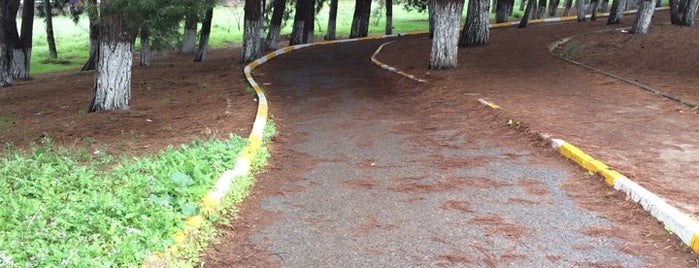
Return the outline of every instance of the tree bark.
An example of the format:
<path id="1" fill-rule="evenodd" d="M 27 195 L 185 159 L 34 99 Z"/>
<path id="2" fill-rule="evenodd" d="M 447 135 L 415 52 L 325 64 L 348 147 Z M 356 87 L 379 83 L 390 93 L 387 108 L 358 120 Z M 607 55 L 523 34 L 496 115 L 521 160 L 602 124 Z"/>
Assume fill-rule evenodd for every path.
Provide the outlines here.
<path id="1" fill-rule="evenodd" d="M 393 23 L 392 25 L 393 11 L 392 9 L 393 5 L 393 1 L 391 0 L 385 0 L 386 12 L 386 16 L 385 35 L 389 35 L 393 34 Z"/>
<path id="2" fill-rule="evenodd" d="M 430 62 L 430 69 L 439 69 L 456 68 L 458 61 L 458 52 L 459 30 L 461 16 L 463 9 L 464 1 L 460 0 L 435 0 L 435 27 L 434 36 L 432 40 L 432 44 Z M 488 12 L 486 8 L 486 16 Z M 486 6 L 488 5 L 486 0 Z"/>
<path id="3" fill-rule="evenodd" d="M 145 25 L 141 27 L 140 34 L 140 43 L 141 47 L 140 51 L 139 64 L 141 66 L 149 66 L 150 64 L 152 55 L 150 45 L 150 36 L 149 29 Z"/>
<path id="4" fill-rule="evenodd" d="M 621 24 L 624 13 L 623 7 L 627 6 L 626 5 L 626 1 L 628 0 L 613 0 L 612 5 L 610 10 L 610 14 L 608 18 L 607 25 L 616 24 Z"/>
<path id="5" fill-rule="evenodd" d="M 305 0 L 307 1 L 305 9 L 307 9 L 304 15 L 305 15 L 303 31 L 303 43 L 311 43 L 314 41 L 315 27 L 315 8 L 316 0 Z"/>
<path id="6" fill-rule="evenodd" d="M 30 70 L 32 50 L 32 43 L 34 18 L 35 2 L 34 0 L 25 0 L 23 3 L 22 20 L 20 40 L 22 51 L 22 66 L 17 68 L 17 72 L 14 76 L 21 79 L 26 79 L 30 77 Z"/>
<path id="7" fill-rule="evenodd" d="M 549 3 L 549 16 L 552 17 L 556 16 L 558 7 L 560 4 L 560 0 L 551 0 Z"/>
<path id="8" fill-rule="evenodd" d="M 49 50 L 49 57 L 54 59 L 57 58 L 57 53 L 53 27 L 52 16 L 52 9 L 51 7 L 52 5 L 50 0 L 46 0 L 44 4 L 45 11 L 46 15 L 46 26 L 47 42 Z"/>
<path id="9" fill-rule="evenodd" d="M 537 0 L 527 0 L 527 2 L 525 10 L 521 20 L 520 21 L 518 25 L 518 28 L 526 28 L 528 24 L 528 22 L 530 15 L 531 11 L 533 8 L 534 2 Z"/>
<path id="10" fill-rule="evenodd" d="M 432 39 L 434 35 L 435 27 L 435 19 L 436 15 L 435 12 L 436 8 L 435 3 L 436 0 L 427 0 L 427 5 L 429 17 L 429 38 Z"/>
<path id="11" fill-rule="evenodd" d="M 495 21 L 496 23 L 500 23 L 507 22 L 510 14 L 512 12 L 512 8 L 514 3 L 514 0 L 498 0 L 497 2 L 496 0 L 495 13 Z"/>
<path id="12" fill-rule="evenodd" d="M 576 0 L 577 22 L 583 22 L 587 20 L 585 15 L 585 5 L 584 0 Z"/>
<path id="13" fill-rule="evenodd" d="M 609 6 L 609 0 L 602 0 L 600 4 L 599 11 L 603 13 L 604 13 L 608 12 Z"/>
<path id="14" fill-rule="evenodd" d="M 539 0 L 538 3 L 537 11 L 535 15 L 535 18 L 538 19 L 544 18 L 546 11 L 547 6 L 547 1 L 545 0 Z"/>
<path id="15" fill-rule="evenodd" d="M 0 87 L 4 87 L 11 86 L 13 82 L 13 77 L 10 71 L 11 62 L 10 39 L 9 29 L 10 21 L 15 19 L 10 13 L 10 0 L 0 0 Z"/>
<path id="16" fill-rule="evenodd" d="M 262 27 L 260 19 L 262 12 L 261 2 L 258 0 L 246 0 L 245 7 L 243 43 L 241 62 L 249 62 L 258 58 L 260 54 L 260 41 L 261 37 L 260 28 Z"/>
<path id="17" fill-rule="evenodd" d="M 570 11 L 572 7 L 572 1 L 574 0 L 565 0 L 565 7 L 563 16 L 566 17 L 570 15 Z"/>
<path id="18" fill-rule="evenodd" d="M 306 14 L 305 14 L 308 10 L 306 7 L 308 0 L 297 0 L 296 5 L 294 18 L 294 22 L 292 27 L 292 31 L 290 37 L 289 45 L 295 45 L 303 43 L 306 18 Z"/>
<path id="19" fill-rule="evenodd" d="M 370 18 L 371 6 L 371 0 L 356 0 L 355 4 L 355 8 L 350 34 L 350 38 L 355 38 L 364 37 L 368 36 L 368 31 Z"/>
<path id="20" fill-rule="evenodd" d="M 88 108 L 89 112 L 94 112 L 102 110 L 127 109 L 130 107 L 131 95 L 131 69 L 133 57 L 133 38 L 127 23 L 119 14 L 101 14 L 99 45 L 99 58 L 96 66 L 95 81 L 92 98 Z M 108 4 L 108 1 L 102 0 L 102 5 Z"/>
<path id="21" fill-rule="evenodd" d="M 596 21 L 598 10 L 599 4 L 599 0 L 590 0 L 590 3 L 588 7 L 588 13 L 591 14 L 591 21 Z"/>
<path id="22" fill-rule="evenodd" d="M 637 15 L 632 27 L 630 30 L 630 33 L 634 33 L 641 34 L 647 33 L 648 29 L 649 29 L 652 18 L 654 11 L 655 4 L 655 0 L 640 0 L 639 3 L 639 7 Z"/>
<path id="23" fill-rule="evenodd" d="M 330 0 L 329 15 L 327 29 L 327 33 L 324 38 L 326 40 L 335 40 L 336 38 L 336 22 L 337 16 L 338 0 Z"/>
<path id="24" fill-rule="evenodd" d="M 279 40 L 280 36 L 281 25 L 286 5 L 286 0 L 275 0 L 273 3 L 273 11 L 266 39 L 266 45 L 265 47 L 269 50 L 273 50 L 277 49 L 277 44 Z M 204 26 L 202 26 L 202 31 L 204 31 Z"/>
<path id="25" fill-rule="evenodd" d="M 99 33 L 100 29 L 99 24 L 99 19 L 97 13 L 94 9 L 89 9 L 93 11 L 88 11 L 89 23 L 89 35 L 90 41 L 89 58 L 82 67 L 81 71 L 95 70 L 96 66 L 96 62 L 98 58 L 99 46 Z M 96 9 L 97 7 L 97 0 L 90 0 L 89 2 L 92 7 Z"/>
<path id="26" fill-rule="evenodd" d="M 197 22 L 197 18 L 193 15 L 188 15 L 185 19 L 183 38 L 181 52 L 185 54 L 193 53 L 196 45 Z"/>
<path id="27" fill-rule="evenodd" d="M 699 6 L 699 1 L 697 0 L 689 0 L 687 6 L 685 10 L 682 18 L 681 25 L 686 26 L 693 26 L 693 23 L 694 24 L 698 6 Z"/>
<path id="28" fill-rule="evenodd" d="M 459 43 L 459 47 L 469 47 L 485 45 L 489 42 L 489 0 L 470 0 L 468 3 L 467 16 Z"/>
<path id="29" fill-rule="evenodd" d="M 18 12 L 19 8 L 19 1 L 14 0 L 10 1 L 9 10 L 10 14 L 13 18 L 8 21 L 9 25 L 9 33 L 10 65 L 10 72 L 13 78 L 28 78 L 29 76 L 26 64 L 27 62 L 27 56 L 25 52 L 24 44 L 20 38 L 17 28 L 16 16 Z"/>
<path id="30" fill-rule="evenodd" d="M 525 11 L 527 1 L 526 0 L 522 0 L 520 1 L 519 10 L 521 11 Z"/>
<path id="31" fill-rule="evenodd" d="M 207 53 L 212 23 L 213 12 L 213 8 L 207 9 L 200 33 L 200 39 L 198 49 L 194 59 L 195 62 L 200 62 L 205 61 Z"/>
<path id="32" fill-rule="evenodd" d="M 682 21 L 680 15 L 679 0 L 669 0 L 670 13 L 671 19 L 671 24 L 676 25 L 681 25 Z"/>

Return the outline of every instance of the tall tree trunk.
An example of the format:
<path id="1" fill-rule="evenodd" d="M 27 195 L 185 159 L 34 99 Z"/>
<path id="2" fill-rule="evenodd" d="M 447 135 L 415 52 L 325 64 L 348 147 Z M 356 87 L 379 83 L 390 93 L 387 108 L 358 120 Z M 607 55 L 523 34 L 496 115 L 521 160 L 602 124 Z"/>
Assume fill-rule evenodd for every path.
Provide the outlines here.
<path id="1" fill-rule="evenodd" d="M 537 11 L 535 17 L 537 19 L 539 19 L 544 18 L 546 11 L 547 0 L 539 0 L 538 3 Z"/>
<path id="2" fill-rule="evenodd" d="M 16 78 L 25 79 L 30 77 L 30 67 L 32 51 L 32 43 L 35 6 L 35 0 L 25 0 L 23 3 L 22 20 L 20 40 L 21 45 L 23 53 L 22 58 L 23 60 L 21 68 L 18 68 L 17 72 L 15 75 Z"/>
<path id="3" fill-rule="evenodd" d="M 469 0 L 468 5 L 466 21 L 464 25 L 462 33 L 459 42 L 459 47 L 469 47 L 485 45 L 489 42 L 489 0 Z"/>
<path id="4" fill-rule="evenodd" d="M 585 0 L 576 0 L 577 22 L 583 22 L 587 20 L 586 18 L 585 9 Z"/>
<path id="5" fill-rule="evenodd" d="M 429 20 L 429 38 L 432 39 L 434 35 L 435 27 L 435 16 L 436 18 L 435 9 L 436 11 L 435 2 L 437 0 L 427 0 L 427 5 Z"/>
<path id="6" fill-rule="evenodd" d="M 261 24 L 260 18 L 262 15 L 262 8 L 260 0 L 246 0 L 245 6 L 243 44 L 241 62 L 249 62 L 258 58 L 260 54 Z"/>
<path id="7" fill-rule="evenodd" d="M 338 0 L 330 0 L 329 15 L 327 28 L 327 32 L 324 38 L 326 40 L 335 40 L 336 38 L 336 22 L 337 16 Z"/>
<path id="8" fill-rule="evenodd" d="M 292 27 L 292 31 L 290 37 L 289 45 L 295 45 L 303 43 L 304 31 L 305 27 L 306 17 L 305 13 L 309 10 L 306 7 L 308 0 L 297 0 L 296 5 L 294 18 L 294 22 Z"/>
<path id="9" fill-rule="evenodd" d="M 15 20 L 15 17 L 11 14 L 10 9 L 10 0 L 0 0 L 0 87 L 4 87 L 11 86 L 13 82 L 13 77 L 10 71 L 11 67 L 11 62 L 10 29 L 10 20 Z"/>
<path id="10" fill-rule="evenodd" d="M 430 69 L 439 69 L 456 68 L 458 61 L 458 51 L 459 31 L 460 21 L 463 9 L 464 0 L 435 0 L 435 27 L 434 36 L 432 40 L 430 63 Z M 484 9 L 487 17 L 488 9 Z M 488 0 L 486 0 L 485 6 L 488 6 Z"/>
<path id="11" fill-rule="evenodd" d="M 13 19 L 9 20 L 10 58 L 11 61 L 10 66 L 11 70 L 10 71 L 11 75 L 15 78 L 28 78 L 29 76 L 28 71 L 26 65 L 27 60 L 27 56 L 25 52 L 24 44 L 20 38 L 17 28 L 16 16 L 19 9 L 19 1 L 14 0 L 11 1 L 9 6 L 10 10 L 10 14 L 14 14 Z"/>
<path id="12" fill-rule="evenodd" d="M 140 43 L 141 47 L 140 51 L 139 64 L 141 66 L 149 66 L 151 61 L 152 53 L 151 54 L 150 39 L 150 35 L 149 30 L 147 26 L 143 25 L 140 30 Z"/>
<path id="13" fill-rule="evenodd" d="M 626 5 L 626 1 L 628 0 L 613 0 L 612 5 L 610 10 L 610 14 L 608 18 L 607 25 L 616 24 L 621 24 L 624 13 L 623 7 L 627 6 Z"/>
<path id="14" fill-rule="evenodd" d="M 307 0 L 305 16 L 304 22 L 303 39 L 303 43 L 311 43 L 314 41 L 315 27 L 315 8 L 316 0 Z"/>
<path id="15" fill-rule="evenodd" d="M 356 0 L 356 2 L 354 14 L 350 32 L 350 38 L 355 38 L 364 37 L 368 36 L 368 31 L 370 18 L 371 6 L 371 0 Z"/>
<path id="16" fill-rule="evenodd" d="M 89 58 L 82 67 L 81 71 L 95 70 L 96 62 L 98 58 L 99 46 L 99 30 L 100 32 L 99 22 L 96 10 L 97 6 L 97 0 L 89 0 L 89 3 L 92 8 L 88 9 L 89 25 L 90 46 L 89 53 Z"/>
<path id="17" fill-rule="evenodd" d="M 682 18 L 681 25 L 686 26 L 693 26 L 696 17 L 697 9 L 699 5 L 699 1 L 697 0 L 689 0 L 687 6 L 685 10 Z M 660 2 L 660 0 L 656 1 Z"/>
<path id="18" fill-rule="evenodd" d="M 102 110 L 129 109 L 131 101 L 131 69 L 133 58 L 133 37 L 126 21 L 118 14 L 107 14 L 101 13 L 99 45 L 99 58 L 96 65 L 95 82 L 92 98 L 88 108 L 89 112 L 94 112 Z M 102 0 L 101 5 L 108 5 L 108 1 Z"/>
<path id="19" fill-rule="evenodd" d="M 570 11 L 572 7 L 572 4 L 573 0 L 565 0 L 565 7 L 563 16 L 566 17 L 570 15 Z"/>
<path id="20" fill-rule="evenodd" d="M 393 12 L 392 8 L 393 6 L 393 1 L 391 0 L 385 0 L 386 12 L 386 16 L 385 35 L 389 35 L 393 34 L 393 22 L 392 24 Z"/>
<path id="21" fill-rule="evenodd" d="M 637 14 L 636 18 L 630 31 L 630 33 L 635 33 L 642 34 L 647 33 L 648 29 L 649 29 L 652 18 L 654 11 L 655 4 L 655 0 L 640 0 L 639 3 L 639 10 Z"/>
<path id="22" fill-rule="evenodd" d="M 188 54 L 193 53 L 196 45 L 197 21 L 196 16 L 192 15 L 187 15 L 185 18 L 185 23 L 184 28 L 183 39 L 181 49 L 181 53 Z"/>
<path id="23" fill-rule="evenodd" d="M 549 16 L 552 17 L 556 16 L 558 8 L 560 4 L 560 0 L 551 0 L 549 3 Z"/>
<path id="24" fill-rule="evenodd" d="M 195 62 L 201 62 L 205 61 L 207 53 L 212 23 L 213 11 L 213 6 L 212 8 L 207 9 L 200 33 L 200 37 L 198 49 L 194 59 Z"/>
<path id="25" fill-rule="evenodd" d="M 669 0 L 670 13 L 671 19 L 671 24 L 676 25 L 681 25 L 682 20 L 680 16 L 680 10 L 679 5 L 680 1 L 678 0 Z"/>
<path id="26" fill-rule="evenodd" d="M 521 11 L 525 11 L 526 6 L 527 2 L 526 0 L 522 0 L 520 1 L 519 10 Z"/>
<path id="27" fill-rule="evenodd" d="M 591 14 L 591 21 L 596 21 L 598 10 L 599 4 L 599 0 L 590 0 L 590 3 L 588 7 L 588 13 Z"/>
<path id="28" fill-rule="evenodd" d="M 523 28 L 527 27 L 529 18 L 534 5 L 534 2 L 537 0 L 527 0 L 527 2 L 525 10 L 521 20 L 520 21 L 518 25 L 518 28 Z"/>
<path id="29" fill-rule="evenodd" d="M 512 8 L 514 3 L 514 0 L 498 0 L 496 1 L 495 12 L 495 21 L 496 23 L 500 23 L 507 22 L 510 14 L 512 12 Z"/>
<path id="30" fill-rule="evenodd" d="M 274 0 L 273 5 L 273 11 L 265 43 L 268 50 L 273 50 L 277 49 L 277 44 L 279 40 L 280 36 L 281 25 L 286 5 L 286 0 Z M 202 31 L 204 31 L 203 26 L 202 27 Z"/>
<path id="31" fill-rule="evenodd" d="M 609 0 L 602 0 L 600 4 L 599 11 L 603 13 L 604 13 L 608 12 L 609 6 Z"/>
<path id="32" fill-rule="evenodd" d="M 49 51 L 49 57 L 54 59 L 57 58 L 57 53 L 53 27 L 52 16 L 52 5 L 50 0 L 45 0 L 44 5 L 46 16 L 46 28 L 47 40 Z"/>
<path id="33" fill-rule="evenodd" d="M 656 0 L 656 4 L 655 7 L 658 8 L 662 7 L 662 1 L 658 0 L 657 2 Z"/>

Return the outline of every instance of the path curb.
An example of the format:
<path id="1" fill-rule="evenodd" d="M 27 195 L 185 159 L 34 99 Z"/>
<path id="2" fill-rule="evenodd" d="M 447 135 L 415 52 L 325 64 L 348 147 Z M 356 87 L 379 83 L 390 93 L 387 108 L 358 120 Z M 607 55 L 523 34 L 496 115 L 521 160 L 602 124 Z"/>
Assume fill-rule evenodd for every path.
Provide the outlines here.
<path id="1" fill-rule="evenodd" d="M 654 217 L 665 225 L 665 229 L 676 235 L 689 247 L 696 253 L 699 253 L 699 223 L 669 204 L 659 196 L 649 191 L 643 187 L 617 171 L 609 167 L 601 161 L 595 159 L 591 156 L 572 144 L 560 139 L 552 138 L 544 134 L 538 134 L 542 139 L 547 142 L 562 155 L 576 163 L 585 169 L 600 175 L 604 178 L 606 183 L 615 189 L 623 192 L 635 202 L 639 204 Z M 503 111 L 500 107 L 493 103 L 479 98 L 481 104 L 494 110 Z"/>

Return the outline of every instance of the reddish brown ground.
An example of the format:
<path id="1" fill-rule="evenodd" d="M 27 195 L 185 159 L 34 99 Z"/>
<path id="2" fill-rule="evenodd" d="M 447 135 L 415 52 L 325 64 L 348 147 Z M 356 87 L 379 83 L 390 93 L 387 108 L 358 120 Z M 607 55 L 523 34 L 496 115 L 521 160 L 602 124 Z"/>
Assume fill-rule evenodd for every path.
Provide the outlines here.
<path id="1" fill-rule="evenodd" d="M 688 160 L 695 166 L 681 166 L 666 170 L 657 168 L 664 160 L 655 157 L 669 146 L 661 140 L 681 136 L 690 145 L 697 146 L 698 111 L 658 97 L 548 56 L 544 45 L 587 28 L 591 31 L 602 27 L 600 22 L 572 23 L 521 30 L 507 29 L 493 30 L 490 46 L 461 50 L 460 69 L 445 71 L 427 71 L 429 40 L 416 36 L 412 42 L 401 42 L 388 46 L 379 59 L 433 82 L 432 90 L 413 100 L 421 106 L 454 107 L 472 101 L 474 95 L 495 101 L 506 109 L 507 115 L 527 123 L 532 130 L 561 135 L 566 130 L 575 129 L 574 135 L 564 137 L 634 178 L 663 179 L 665 173 L 670 172 L 691 182 L 697 178 L 697 158 Z M 83 146 L 89 138 L 97 141 L 92 147 L 108 147 L 111 153 L 145 153 L 159 150 L 170 144 L 185 143 L 192 137 L 225 136 L 230 132 L 247 135 L 254 117 L 255 103 L 251 94 L 243 92 L 242 65 L 237 62 L 239 50 L 227 49 L 211 52 L 206 63 L 191 63 L 191 56 L 173 55 L 159 58 L 152 67 L 134 67 L 132 109 L 125 111 L 85 113 L 91 92 L 92 73 L 42 75 L 30 81 L 16 83 L 12 88 L 0 88 L 0 143 L 12 142 L 20 147 L 47 136 L 65 146 Z M 574 57 L 584 62 L 635 79 L 699 102 L 696 76 L 699 29 L 655 24 L 650 33 L 644 36 L 613 35 L 608 33 L 587 35 L 574 40 L 585 47 Z M 580 201 L 580 205 L 602 211 L 604 216 L 616 221 L 643 222 L 645 227 L 635 227 L 623 234 L 630 239 L 641 236 L 647 243 L 646 248 L 632 250 L 637 254 L 660 250 L 664 262 L 697 265 L 696 258 L 689 256 L 676 240 L 667 241 L 668 237 L 647 214 L 599 182 L 600 198 Z M 600 117 L 633 116 L 633 110 L 608 112 L 620 99 L 644 107 L 650 102 L 660 102 L 657 114 L 633 118 L 633 124 L 646 127 L 659 135 L 656 140 L 643 140 L 644 147 L 634 149 L 642 164 L 636 165 L 623 154 L 604 150 L 611 144 L 638 139 L 636 131 L 604 135 L 590 127 Z M 243 205 L 241 218 L 223 230 L 225 239 L 242 240 L 276 218 L 273 213 L 259 209 L 257 200 L 271 191 L 281 191 L 279 186 L 262 174 L 260 182 L 252 189 L 251 201 Z M 237 263 L 242 266 L 269 266 L 267 254 L 242 241 L 235 249 L 219 254 L 210 250 L 204 254 L 220 263 Z M 656 189 L 672 198 L 677 198 L 686 210 L 696 212 L 697 183 L 685 183 L 687 189 Z M 273 146 L 272 170 L 287 157 L 293 157 L 301 164 L 305 157 Z M 561 100 L 578 97 L 586 112 L 561 115 L 556 109 L 573 109 Z M 484 220 L 500 222 L 493 226 L 493 233 L 507 228 L 515 238 L 520 234 L 516 224 L 501 221 L 494 215 Z M 589 82 L 593 86 L 572 90 L 570 84 L 550 76 L 573 77 Z M 668 119 L 687 122 L 683 134 L 656 122 Z M 469 210 L 469 203 L 455 202 L 443 204 L 446 209 Z M 576 184 L 587 182 L 566 182 L 571 195 L 576 197 Z M 372 187 L 369 182 L 354 182 L 351 187 Z M 591 233 L 619 233 L 613 230 L 587 230 Z M 498 59 L 482 57 L 485 53 L 503 55 Z M 531 192 L 542 191 L 538 185 L 530 184 Z M 510 90 L 528 88 L 513 97 Z M 656 16 L 656 21 L 667 22 L 666 15 Z M 445 256 L 455 262 L 460 262 L 459 256 Z M 522 43 L 519 39 L 535 39 L 539 41 Z M 512 73 L 512 69 L 527 70 L 527 73 Z M 650 181 L 651 185 L 663 185 L 663 181 Z M 285 167 L 292 173 L 301 167 Z M 408 87 L 416 87 L 412 82 L 402 82 Z M 410 185 L 403 185 L 405 191 L 411 191 Z M 599 123 L 603 127 L 614 125 L 610 123 Z M 490 85 L 497 78 L 497 88 Z"/>

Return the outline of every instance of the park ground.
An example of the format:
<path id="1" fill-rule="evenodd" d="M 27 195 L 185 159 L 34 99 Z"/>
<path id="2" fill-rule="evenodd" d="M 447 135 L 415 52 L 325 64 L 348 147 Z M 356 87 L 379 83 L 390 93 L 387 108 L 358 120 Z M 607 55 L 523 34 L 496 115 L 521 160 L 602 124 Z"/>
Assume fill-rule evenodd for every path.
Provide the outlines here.
<path id="1" fill-rule="evenodd" d="M 505 129 L 507 119 L 519 120 L 528 127 L 521 134 L 547 133 L 574 143 L 665 198 L 688 214 L 699 215 L 695 200 L 699 187 L 694 181 L 699 173 L 698 127 L 699 110 L 597 74 L 587 69 L 572 65 L 549 55 L 542 57 L 549 44 L 563 37 L 605 28 L 602 22 L 567 22 L 546 26 L 531 26 L 527 29 L 494 29 L 489 46 L 460 50 L 460 67 L 454 70 L 428 71 L 429 40 L 422 36 L 407 37 L 387 46 L 378 59 L 433 83 L 429 92 L 420 92 L 420 85 L 408 80 L 397 82 L 414 97 L 401 100 L 406 107 L 420 107 L 424 113 L 455 113 L 481 97 L 503 106 L 503 114 L 486 116 Z M 66 72 L 38 75 L 30 80 L 17 82 L 13 87 L 0 89 L 0 143 L 13 143 L 20 148 L 47 137 L 67 147 L 89 146 L 94 150 L 104 150 L 116 154 L 145 154 L 158 151 L 170 144 L 186 143 L 193 137 L 227 137 L 230 132 L 245 136 L 249 133 L 256 108 L 255 98 L 246 88 L 242 75 L 243 64 L 239 63 L 239 48 L 231 47 L 212 51 L 205 63 L 193 63 L 191 55 L 161 54 L 151 67 L 134 67 L 132 108 L 122 111 L 87 113 L 94 74 Z M 659 12 L 648 35 L 629 35 L 617 30 L 578 36 L 558 51 L 584 63 L 651 86 L 694 103 L 699 102 L 699 80 L 696 76 L 699 28 L 670 26 L 668 12 Z M 647 252 L 659 247 L 665 252 L 663 259 L 696 265 L 696 258 L 643 213 L 633 213 L 628 220 L 642 220 L 647 224 L 643 231 L 652 242 L 636 252 Z M 605 204 L 589 200 L 579 205 L 609 212 Z M 571 77 L 592 82 L 581 88 L 568 82 Z M 274 164 L 293 156 L 272 153 Z M 246 213 L 226 233 L 246 224 Z M 260 81 L 274 74 L 273 69 L 257 75 Z M 622 199 L 611 199 L 622 206 L 630 206 Z M 613 194 L 601 192 L 607 202 Z M 627 18 L 621 27 L 630 25 L 631 18 Z M 451 120 L 434 120 L 449 125 Z M 271 109 L 283 117 L 283 112 Z M 544 148 L 532 140 L 532 145 Z"/>

